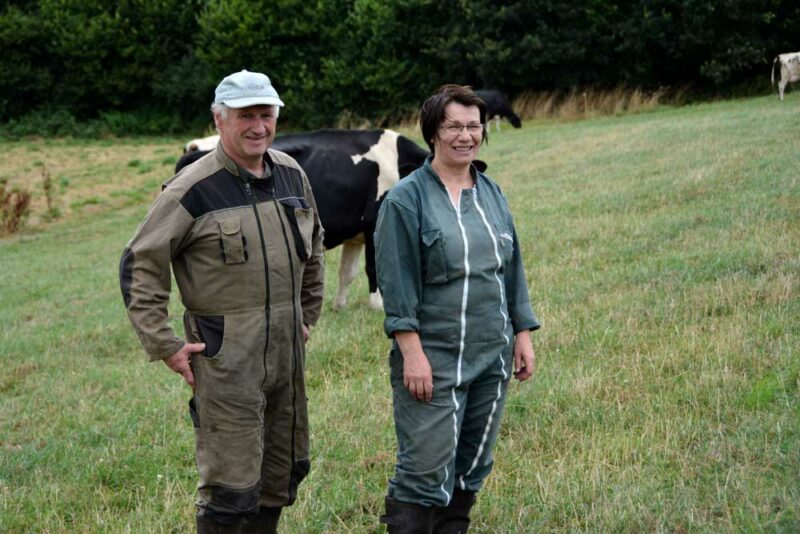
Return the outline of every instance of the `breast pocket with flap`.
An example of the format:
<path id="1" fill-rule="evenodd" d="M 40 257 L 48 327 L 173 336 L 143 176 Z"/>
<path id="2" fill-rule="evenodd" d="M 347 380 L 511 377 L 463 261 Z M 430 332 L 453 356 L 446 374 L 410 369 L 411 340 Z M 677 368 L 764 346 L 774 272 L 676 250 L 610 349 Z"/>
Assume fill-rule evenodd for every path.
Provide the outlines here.
<path id="1" fill-rule="evenodd" d="M 424 279 L 426 283 L 439 284 L 447 282 L 447 265 L 443 234 L 440 229 L 433 229 L 420 232 L 423 246 L 422 255 L 423 269 Z"/>
<path id="2" fill-rule="evenodd" d="M 220 247 L 223 260 L 226 264 L 240 264 L 246 262 L 248 258 L 246 240 L 241 229 L 241 221 L 237 218 L 226 218 L 218 221 L 220 233 L 219 234 Z"/>

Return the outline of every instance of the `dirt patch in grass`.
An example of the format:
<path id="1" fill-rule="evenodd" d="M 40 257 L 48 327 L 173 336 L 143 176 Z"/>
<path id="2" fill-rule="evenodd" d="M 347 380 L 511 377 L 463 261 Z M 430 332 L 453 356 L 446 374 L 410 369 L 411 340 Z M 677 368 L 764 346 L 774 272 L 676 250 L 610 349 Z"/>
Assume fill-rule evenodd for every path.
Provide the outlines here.
<path id="1" fill-rule="evenodd" d="M 94 213 L 150 200 L 158 194 L 161 184 L 173 174 L 174 165 L 181 153 L 181 140 L 164 138 L 142 140 L 57 140 L 39 139 L 2 143 L 3 161 L 0 177 L 7 178 L 10 186 L 28 190 L 32 193 L 31 212 L 26 224 L 26 228 L 40 228 L 59 220 L 68 219 L 88 213 Z M 52 182 L 53 211 L 48 210 L 44 187 L 45 177 L 48 173 Z"/>

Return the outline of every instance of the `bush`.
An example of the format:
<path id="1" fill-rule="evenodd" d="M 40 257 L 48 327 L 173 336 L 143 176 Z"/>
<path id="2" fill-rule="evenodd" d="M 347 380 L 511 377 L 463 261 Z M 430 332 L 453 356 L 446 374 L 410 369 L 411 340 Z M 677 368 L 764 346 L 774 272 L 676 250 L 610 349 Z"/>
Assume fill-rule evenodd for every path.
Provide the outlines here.
<path id="1" fill-rule="evenodd" d="M 7 179 L 0 179 L 0 235 L 7 235 L 12 234 L 20 229 L 30 212 L 31 193 L 26 190 L 16 188 L 7 189 Z"/>

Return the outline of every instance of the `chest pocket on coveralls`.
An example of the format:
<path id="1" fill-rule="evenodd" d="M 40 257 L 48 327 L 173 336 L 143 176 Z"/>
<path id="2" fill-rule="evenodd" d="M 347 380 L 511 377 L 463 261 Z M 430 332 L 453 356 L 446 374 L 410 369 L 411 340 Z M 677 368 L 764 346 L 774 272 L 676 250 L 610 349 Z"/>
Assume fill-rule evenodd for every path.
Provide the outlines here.
<path id="1" fill-rule="evenodd" d="M 247 261 L 246 241 L 241 230 L 241 221 L 237 218 L 227 218 L 219 220 L 220 236 L 220 245 L 223 261 L 227 264 L 239 264 Z"/>
<path id="2" fill-rule="evenodd" d="M 310 258 L 312 251 L 312 240 L 314 225 L 314 216 L 313 211 L 302 198 L 294 197 L 280 200 L 290 224 L 295 245 L 297 255 L 303 262 Z"/>
<path id="3" fill-rule="evenodd" d="M 503 225 L 494 223 L 494 225 L 498 242 L 498 246 L 501 258 L 504 265 L 511 261 L 513 254 L 513 237 L 511 231 Z"/>
<path id="4" fill-rule="evenodd" d="M 427 283 L 438 284 L 447 282 L 447 266 L 443 235 L 441 229 L 433 229 L 420 232 L 423 246 L 421 255 L 424 280 Z"/>

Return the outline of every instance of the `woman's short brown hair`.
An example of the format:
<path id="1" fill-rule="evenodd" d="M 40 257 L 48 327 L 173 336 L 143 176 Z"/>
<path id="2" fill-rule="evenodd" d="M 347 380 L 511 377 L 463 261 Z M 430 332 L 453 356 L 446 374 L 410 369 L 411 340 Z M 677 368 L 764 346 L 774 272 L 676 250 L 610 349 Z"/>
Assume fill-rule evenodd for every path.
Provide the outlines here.
<path id="1" fill-rule="evenodd" d="M 470 86 L 463 86 L 455 84 L 448 84 L 441 87 L 423 103 L 420 114 L 420 124 L 423 137 L 432 152 L 434 152 L 433 140 L 445 119 L 445 108 L 450 102 L 455 102 L 465 106 L 478 106 L 480 114 L 480 122 L 486 125 L 486 105 L 482 99 L 475 94 Z M 482 143 L 488 141 L 488 136 L 485 126 L 482 135 Z"/>

